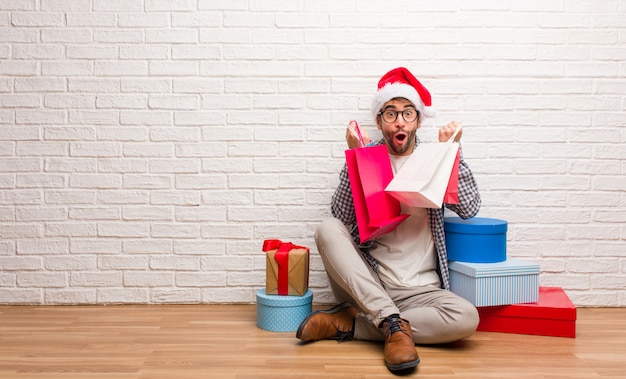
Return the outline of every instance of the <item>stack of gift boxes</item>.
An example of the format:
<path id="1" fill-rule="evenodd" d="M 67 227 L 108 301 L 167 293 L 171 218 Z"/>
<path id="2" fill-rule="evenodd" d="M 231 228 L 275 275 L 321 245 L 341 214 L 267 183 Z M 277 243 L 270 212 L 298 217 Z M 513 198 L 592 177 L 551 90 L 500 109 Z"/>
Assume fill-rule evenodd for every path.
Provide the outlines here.
<path id="1" fill-rule="evenodd" d="M 275 239 L 264 241 L 262 249 L 266 256 L 266 289 L 260 289 L 256 291 L 257 309 L 257 326 L 262 329 L 277 332 L 292 332 L 296 331 L 301 321 L 311 313 L 313 293 L 308 289 L 309 275 L 309 248 L 302 246 L 298 246 L 291 243 Z"/>
<path id="2" fill-rule="evenodd" d="M 479 330 L 484 331 L 566 337 L 575 337 L 576 309 L 561 287 L 543 287 L 538 284 L 539 265 L 519 259 L 507 257 L 506 250 L 507 221 L 489 218 L 475 218 L 464 220 L 458 217 L 446 217 L 444 224 L 449 263 L 451 291 L 471 302 L 477 307 L 480 317 Z"/>

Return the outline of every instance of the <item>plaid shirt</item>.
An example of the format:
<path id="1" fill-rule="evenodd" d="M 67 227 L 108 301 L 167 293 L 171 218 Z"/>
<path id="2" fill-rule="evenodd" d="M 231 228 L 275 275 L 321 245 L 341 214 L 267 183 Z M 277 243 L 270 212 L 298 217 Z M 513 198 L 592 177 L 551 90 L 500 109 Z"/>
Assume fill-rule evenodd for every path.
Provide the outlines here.
<path id="1" fill-rule="evenodd" d="M 345 164 L 340 174 L 340 182 L 331 200 L 331 213 L 343 223 L 349 230 L 355 242 L 372 268 L 377 272 L 378 262 L 368 252 L 372 245 L 371 241 L 362 244 L 360 240 L 347 168 Z M 473 175 L 469 167 L 464 161 L 461 153 L 459 168 L 458 188 L 459 192 L 459 204 L 445 204 L 446 207 L 454 212 L 463 219 L 474 217 L 478 212 L 481 204 L 481 198 Z M 429 223 L 438 257 L 438 272 L 440 276 L 443 288 L 450 290 L 447 253 L 445 243 L 444 220 L 444 208 L 439 209 L 427 209 Z M 385 143 L 383 138 L 375 143 L 380 146 Z M 416 146 L 421 142 L 416 137 Z"/>

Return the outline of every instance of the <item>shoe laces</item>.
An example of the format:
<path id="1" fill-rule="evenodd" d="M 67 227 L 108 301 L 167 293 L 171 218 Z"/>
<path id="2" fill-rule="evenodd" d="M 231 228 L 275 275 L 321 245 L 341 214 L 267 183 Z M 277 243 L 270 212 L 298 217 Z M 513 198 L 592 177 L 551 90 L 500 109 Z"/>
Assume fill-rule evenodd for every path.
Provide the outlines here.
<path id="1" fill-rule="evenodd" d="M 335 338 L 339 343 L 343 342 L 347 342 L 352 340 L 353 339 L 353 335 L 352 331 L 340 331 L 338 330 Z"/>
<path id="2" fill-rule="evenodd" d="M 385 335 L 390 336 L 394 333 L 397 332 L 403 332 L 401 325 L 405 322 L 403 319 L 395 317 L 388 317 L 387 319 L 386 317 L 384 324 L 383 323 Z"/>
<path id="3" fill-rule="evenodd" d="M 336 324 L 334 324 L 335 327 L 337 331 L 335 336 L 333 339 L 337 340 L 339 342 L 347 342 L 353 340 L 353 333 L 354 327 L 351 329 L 344 330 L 341 328 Z"/>

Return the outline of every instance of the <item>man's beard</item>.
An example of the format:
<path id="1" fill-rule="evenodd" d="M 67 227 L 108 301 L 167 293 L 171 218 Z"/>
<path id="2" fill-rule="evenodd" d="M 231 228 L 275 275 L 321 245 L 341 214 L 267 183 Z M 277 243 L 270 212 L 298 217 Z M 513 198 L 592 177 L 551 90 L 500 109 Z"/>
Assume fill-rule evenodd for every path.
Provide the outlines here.
<path id="1" fill-rule="evenodd" d="M 407 133 L 407 132 L 401 129 L 402 130 L 398 130 L 392 134 L 388 133 L 384 133 L 384 138 L 388 147 L 394 155 L 402 155 L 406 153 L 409 149 L 413 149 L 414 144 L 416 137 L 416 130 L 413 130 Z"/>

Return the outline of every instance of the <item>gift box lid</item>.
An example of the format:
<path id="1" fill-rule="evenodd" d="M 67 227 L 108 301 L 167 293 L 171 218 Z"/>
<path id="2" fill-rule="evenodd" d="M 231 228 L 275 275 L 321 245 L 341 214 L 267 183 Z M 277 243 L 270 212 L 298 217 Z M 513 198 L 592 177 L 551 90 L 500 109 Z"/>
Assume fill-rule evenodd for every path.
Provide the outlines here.
<path id="1" fill-rule="evenodd" d="M 488 307 L 479 307 L 479 313 L 483 316 L 515 317 L 536 318 L 548 319 L 571 320 L 576 320 L 576 308 L 562 288 L 558 287 L 547 287 L 539 286 L 539 297 L 538 302 Z"/>
<path id="2" fill-rule="evenodd" d="M 476 217 L 468 219 L 462 219 L 459 217 L 446 217 L 444 220 L 444 230 L 447 232 L 470 234 L 499 234 L 507 232 L 507 221 L 491 218 L 486 218 Z"/>
<path id="3" fill-rule="evenodd" d="M 515 275 L 534 274 L 538 274 L 540 270 L 539 265 L 537 264 L 514 258 L 508 258 L 504 261 L 495 263 L 472 263 L 456 261 L 449 261 L 449 269 L 475 278 L 486 277 Z"/>
<path id="4" fill-rule="evenodd" d="M 306 305 L 311 303 L 313 294 L 309 288 L 303 296 L 287 295 L 280 295 L 266 294 L 264 290 L 258 290 L 256 294 L 257 296 L 257 303 L 265 306 L 278 307 L 296 307 Z"/>

